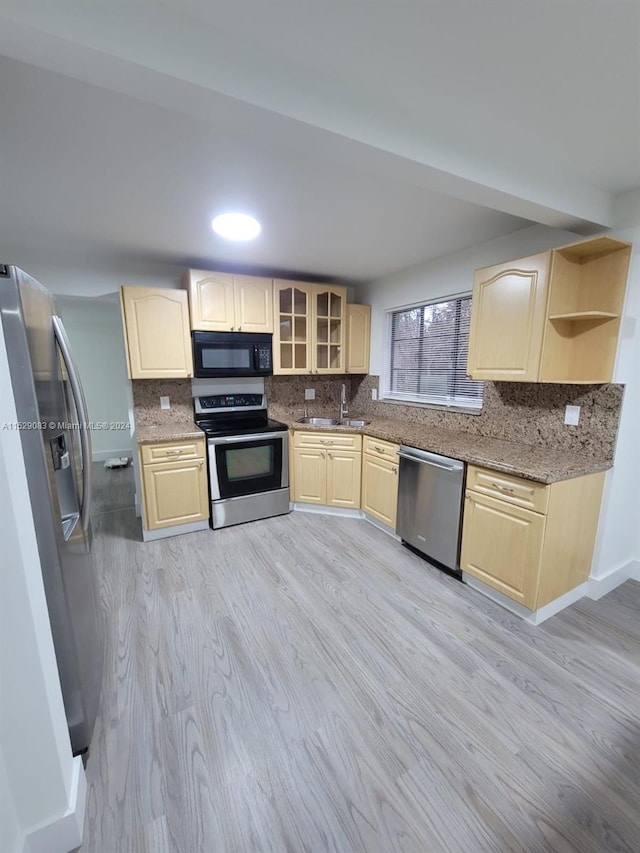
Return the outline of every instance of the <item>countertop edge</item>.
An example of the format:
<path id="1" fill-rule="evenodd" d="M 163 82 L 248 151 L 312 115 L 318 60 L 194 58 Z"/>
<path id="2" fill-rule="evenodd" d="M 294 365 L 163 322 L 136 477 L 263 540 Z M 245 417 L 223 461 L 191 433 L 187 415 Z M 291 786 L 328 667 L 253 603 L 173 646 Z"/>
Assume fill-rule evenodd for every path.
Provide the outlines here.
<path id="1" fill-rule="evenodd" d="M 457 459 L 463 462 L 547 485 L 554 483 L 602 472 L 613 468 L 612 463 L 604 460 L 576 459 L 569 462 L 566 469 L 548 473 L 534 470 L 526 465 L 518 466 L 484 454 L 460 452 L 459 446 L 454 455 L 445 452 L 441 444 L 432 445 L 414 438 L 409 444 L 413 447 Z M 331 432 L 367 435 L 394 443 L 399 444 L 397 436 L 374 424 L 362 427 L 348 427 L 343 425 L 319 426 L 298 423 L 279 412 L 278 416 L 292 431 Z M 513 442 L 504 442 L 513 446 L 514 450 L 521 449 L 526 453 L 534 453 L 544 457 L 544 449 L 529 445 L 524 445 Z M 505 441 L 501 439 L 495 439 L 469 434 L 470 440 Z M 411 424 L 407 423 L 406 429 L 411 430 Z M 464 434 L 456 431 L 456 437 Z M 562 451 L 551 451 L 556 454 Z"/>

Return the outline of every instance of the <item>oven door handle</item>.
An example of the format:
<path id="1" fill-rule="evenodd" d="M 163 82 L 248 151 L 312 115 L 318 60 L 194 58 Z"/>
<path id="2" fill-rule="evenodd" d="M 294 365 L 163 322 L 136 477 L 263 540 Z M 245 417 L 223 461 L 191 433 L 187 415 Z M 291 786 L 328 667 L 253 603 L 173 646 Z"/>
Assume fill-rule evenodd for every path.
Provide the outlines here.
<path id="1" fill-rule="evenodd" d="M 288 431 L 282 430 L 277 432 L 232 436 L 208 437 L 208 445 L 220 445 L 255 441 L 259 440 L 281 439 L 286 437 Z"/>

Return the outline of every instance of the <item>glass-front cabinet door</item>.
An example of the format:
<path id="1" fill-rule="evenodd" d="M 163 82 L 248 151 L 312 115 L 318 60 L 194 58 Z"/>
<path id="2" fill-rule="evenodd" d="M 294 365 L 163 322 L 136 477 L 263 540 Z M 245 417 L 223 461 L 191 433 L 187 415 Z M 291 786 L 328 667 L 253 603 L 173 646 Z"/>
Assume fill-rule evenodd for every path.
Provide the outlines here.
<path id="1" fill-rule="evenodd" d="M 345 373 L 345 318 L 346 292 L 345 288 L 314 285 L 314 319 L 315 325 L 314 372 L 321 374 L 340 373 Z"/>
<path id="2" fill-rule="evenodd" d="M 308 374 L 313 372 L 312 357 L 312 321 L 311 317 L 313 285 L 308 283 L 279 280 L 275 280 L 274 285 L 275 313 L 275 331 L 273 344 L 274 372 L 278 374 Z"/>

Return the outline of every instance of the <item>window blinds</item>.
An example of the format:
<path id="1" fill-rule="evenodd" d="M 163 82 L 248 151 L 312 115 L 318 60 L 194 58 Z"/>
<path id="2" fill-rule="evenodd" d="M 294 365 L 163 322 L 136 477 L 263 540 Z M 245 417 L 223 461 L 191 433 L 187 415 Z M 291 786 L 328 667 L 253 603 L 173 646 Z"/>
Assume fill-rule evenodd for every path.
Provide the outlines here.
<path id="1" fill-rule="evenodd" d="M 482 407 L 483 382 L 470 380 L 466 374 L 471 311 L 471 296 L 391 312 L 390 397 L 411 401 L 478 408 Z"/>

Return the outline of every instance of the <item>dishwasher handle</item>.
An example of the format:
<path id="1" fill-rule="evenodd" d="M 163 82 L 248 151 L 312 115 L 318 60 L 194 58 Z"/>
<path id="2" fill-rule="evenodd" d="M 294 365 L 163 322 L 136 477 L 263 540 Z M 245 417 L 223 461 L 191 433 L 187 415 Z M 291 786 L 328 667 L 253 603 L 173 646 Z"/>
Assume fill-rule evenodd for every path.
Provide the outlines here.
<path id="1" fill-rule="evenodd" d="M 399 457 L 415 462 L 425 464 L 452 472 L 459 472 L 463 470 L 464 464 L 463 462 L 413 448 L 402 446 L 397 453 Z"/>

